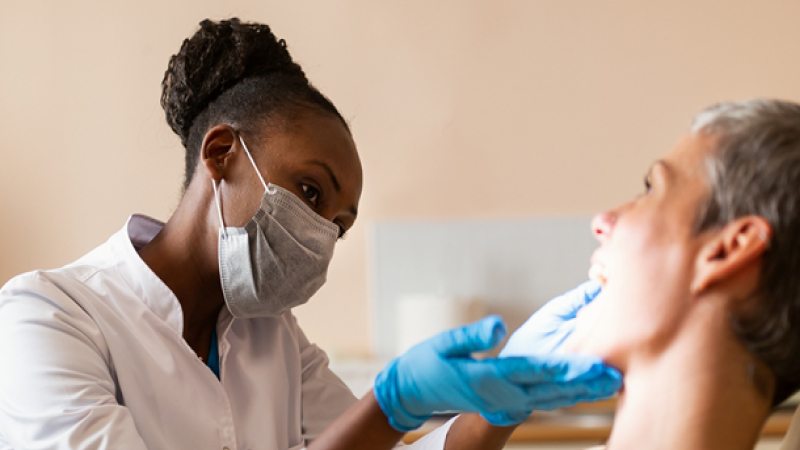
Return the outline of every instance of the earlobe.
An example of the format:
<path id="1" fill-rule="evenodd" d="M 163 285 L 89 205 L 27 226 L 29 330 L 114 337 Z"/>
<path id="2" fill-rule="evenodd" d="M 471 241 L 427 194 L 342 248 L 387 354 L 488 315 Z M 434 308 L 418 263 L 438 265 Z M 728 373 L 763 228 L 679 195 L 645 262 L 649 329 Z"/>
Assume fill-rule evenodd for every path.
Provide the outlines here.
<path id="1" fill-rule="evenodd" d="M 204 137 L 200 150 L 200 158 L 203 165 L 206 169 L 213 180 L 219 181 L 224 178 L 227 166 L 228 158 L 231 155 L 233 147 L 236 141 L 237 133 L 235 129 L 228 125 L 218 125 L 208 130 Z"/>
<path id="2" fill-rule="evenodd" d="M 704 245 L 698 256 L 694 278 L 691 287 L 691 293 L 696 296 L 713 286 L 724 284 L 737 278 L 742 281 L 741 277 L 736 277 L 746 272 L 753 274 L 758 274 L 758 270 L 762 256 L 768 248 L 772 230 L 770 225 L 764 218 L 757 216 L 745 216 L 731 222 L 721 229 L 715 232 L 715 236 Z"/>

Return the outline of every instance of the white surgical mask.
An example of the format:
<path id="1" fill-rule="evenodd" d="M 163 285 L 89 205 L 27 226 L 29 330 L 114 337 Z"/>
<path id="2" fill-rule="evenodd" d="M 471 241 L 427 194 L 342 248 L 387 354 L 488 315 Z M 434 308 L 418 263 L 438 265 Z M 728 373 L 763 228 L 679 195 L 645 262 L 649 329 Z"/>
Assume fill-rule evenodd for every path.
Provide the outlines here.
<path id="1" fill-rule="evenodd" d="M 225 301 L 232 315 L 239 318 L 268 317 L 277 316 L 294 307 L 305 303 L 325 282 L 328 268 L 339 232 L 339 227 L 316 213 L 297 196 L 281 187 L 264 181 L 249 151 L 240 136 L 239 140 L 265 189 L 260 208 L 244 227 L 225 227 L 216 182 L 212 180 L 220 222 L 218 251 L 221 283 Z"/>

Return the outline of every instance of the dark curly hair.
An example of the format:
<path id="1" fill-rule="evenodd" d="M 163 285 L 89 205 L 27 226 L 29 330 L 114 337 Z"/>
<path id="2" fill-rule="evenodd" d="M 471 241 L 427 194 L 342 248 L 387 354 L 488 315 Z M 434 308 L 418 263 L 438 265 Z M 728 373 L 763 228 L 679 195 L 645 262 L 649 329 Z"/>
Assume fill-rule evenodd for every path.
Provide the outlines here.
<path id="1" fill-rule="evenodd" d="M 184 40 L 179 52 L 172 56 L 162 82 L 161 105 L 165 112 L 168 124 L 179 137 L 186 150 L 184 190 L 189 185 L 198 162 L 200 146 L 207 129 L 219 123 L 235 123 L 242 130 L 253 133 L 264 125 L 277 125 L 277 119 L 290 120 L 300 108 L 315 108 L 337 116 L 347 129 L 347 124 L 332 102 L 311 85 L 301 67 L 293 61 L 283 40 L 278 40 L 266 24 L 244 23 L 236 18 L 215 22 L 207 19 L 200 23 L 200 28 L 191 38 Z"/>

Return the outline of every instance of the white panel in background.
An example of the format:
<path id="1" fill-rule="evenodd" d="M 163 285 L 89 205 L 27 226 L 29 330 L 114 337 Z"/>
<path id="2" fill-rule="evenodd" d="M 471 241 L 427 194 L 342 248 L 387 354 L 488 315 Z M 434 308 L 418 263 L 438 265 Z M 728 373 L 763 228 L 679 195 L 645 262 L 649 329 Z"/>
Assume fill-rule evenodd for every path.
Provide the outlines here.
<path id="1" fill-rule="evenodd" d="M 436 294 L 418 294 L 416 295 L 405 295 L 398 297 L 395 303 L 395 353 L 399 355 L 406 352 L 411 347 L 445 330 L 464 325 L 483 317 L 485 311 L 482 302 L 478 299 L 468 299 L 435 295 Z"/>
<path id="2" fill-rule="evenodd" d="M 447 307 L 432 301 L 428 308 L 418 301 L 412 309 L 398 305 L 402 299 L 440 299 L 479 300 L 486 313 L 497 313 L 504 316 L 511 332 L 546 301 L 586 280 L 590 255 L 598 245 L 590 233 L 590 217 L 528 219 L 398 222 L 385 222 L 374 224 L 371 230 L 371 300 L 373 311 L 373 332 L 376 355 L 389 358 L 408 343 L 398 339 L 414 331 L 398 330 L 398 322 L 413 320 L 415 309 L 420 321 L 439 315 L 438 324 L 456 323 L 441 316 Z"/>

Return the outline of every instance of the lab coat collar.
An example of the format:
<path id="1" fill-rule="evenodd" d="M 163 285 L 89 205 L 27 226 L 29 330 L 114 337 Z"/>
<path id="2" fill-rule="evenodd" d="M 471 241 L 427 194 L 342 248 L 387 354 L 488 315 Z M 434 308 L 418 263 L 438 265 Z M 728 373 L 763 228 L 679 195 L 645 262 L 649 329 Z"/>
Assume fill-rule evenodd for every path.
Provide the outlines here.
<path id="1" fill-rule="evenodd" d="M 181 305 L 174 293 L 168 287 L 150 268 L 139 256 L 138 251 L 153 239 L 164 227 L 164 223 L 152 218 L 138 214 L 131 215 L 122 230 L 118 232 L 110 239 L 110 243 L 122 262 L 120 266 L 120 273 L 128 284 L 147 307 L 177 333 L 182 336 L 183 328 L 183 314 Z"/>

